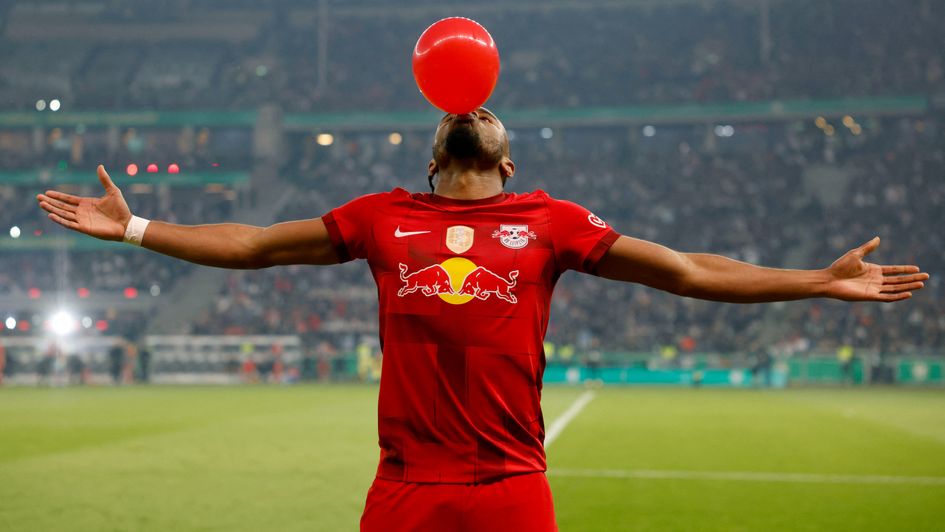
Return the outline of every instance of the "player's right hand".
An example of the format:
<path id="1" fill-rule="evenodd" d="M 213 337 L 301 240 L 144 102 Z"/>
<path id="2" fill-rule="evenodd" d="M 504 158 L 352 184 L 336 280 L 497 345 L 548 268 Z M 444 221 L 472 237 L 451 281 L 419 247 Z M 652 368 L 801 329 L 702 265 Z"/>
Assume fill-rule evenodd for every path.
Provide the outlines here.
<path id="1" fill-rule="evenodd" d="M 67 228 L 101 239 L 119 241 L 123 240 L 125 229 L 132 216 L 129 208 L 119 188 L 112 182 L 103 165 L 99 165 L 97 169 L 98 177 L 105 191 L 101 198 L 80 197 L 48 189 L 45 194 L 36 195 L 41 208 L 48 212 L 49 219 Z"/>

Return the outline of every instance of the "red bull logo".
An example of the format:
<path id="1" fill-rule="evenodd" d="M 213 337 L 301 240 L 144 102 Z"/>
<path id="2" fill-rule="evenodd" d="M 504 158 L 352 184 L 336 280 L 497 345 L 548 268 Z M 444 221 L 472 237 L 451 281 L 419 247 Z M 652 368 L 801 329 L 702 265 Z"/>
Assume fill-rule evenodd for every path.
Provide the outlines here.
<path id="1" fill-rule="evenodd" d="M 458 295 L 470 295 L 482 300 L 486 300 L 493 294 L 498 298 L 511 303 L 516 303 L 517 299 L 511 291 L 515 286 L 518 274 L 518 270 L 514 270 L 509 273 L 509 281 L 485 268 L 480 266 L 465 277 Z"/>
<path id="2" fill-rule="evenodd" d="M 474 299 L 487 300 L 493 296 L 509 303 L 517 303 L 517 299 L 513 292 L 519 273 L 518 269 L 508 273 L 508 278 L 503 277 L 482 266 L 478 266 L 466 258 L 454 257 L 439 264 L 435 264 L 410 273 L 407 265 L 399 263 L 400 279 L 404 284 L 398 291 L 398 297 L 404 297 L 417 291 L 427 297 L 436 295 L 450 304 L 464 304 Z"/>
<path id="3" fill-rule="evenodd" d="M 438 264 L 427 267 L 412 273 L 407 274 L 408 268 L 405 264 L 399 263 L 400 274 L 400 278 L 405 284 L 398 292 L 398 297 L 403 297 L 419 290 L 424 296 L 430 296 L 441 293 L 452 294 L 453 292 L 450 283 L 450 276 L 442 266 Z"/>

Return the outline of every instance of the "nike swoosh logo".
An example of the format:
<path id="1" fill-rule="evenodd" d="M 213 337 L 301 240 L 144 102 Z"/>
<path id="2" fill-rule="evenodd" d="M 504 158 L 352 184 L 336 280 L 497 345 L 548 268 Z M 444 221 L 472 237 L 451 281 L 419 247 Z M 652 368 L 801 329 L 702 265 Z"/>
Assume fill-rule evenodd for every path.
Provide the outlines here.
<path id="1" fill-rule="evenodd" d="M 394 235 L 396 238 L 400 238 L 415 235 L 423 234 L 432 232 L 428 230 L 422 231 L 410 231 L 404 232 L 400 230 L 399 225 L 395 231 Z"/>

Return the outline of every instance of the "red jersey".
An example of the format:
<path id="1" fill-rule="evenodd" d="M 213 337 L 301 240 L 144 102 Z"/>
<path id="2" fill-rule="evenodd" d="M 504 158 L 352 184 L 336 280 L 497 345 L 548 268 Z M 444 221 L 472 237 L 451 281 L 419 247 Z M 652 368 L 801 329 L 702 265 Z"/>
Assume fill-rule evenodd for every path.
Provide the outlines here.
<path id="1" fill-rule="evenodd" d="M 378 288 L 380 337 L 383 355 L 378 412 L 380 459 L 378 478 L 408 482 L 473 483 L 547 469 L 543 447 L 544 429 L 540 400 L 544 366 L 543 338 L 548 324 L 550 300 L 557 279 L 568 269 L 590 273 L 618 236 L 605 222 L 577 204 L 551 198 L 543 190 L 524 194 L 505 193 L 480 200 L 455 200 L 427 193 L 411 193 L 399 188 L 390 192 L 363 196 L 327 213 L 323 218 L 340 261 L 367 259 Z"/>

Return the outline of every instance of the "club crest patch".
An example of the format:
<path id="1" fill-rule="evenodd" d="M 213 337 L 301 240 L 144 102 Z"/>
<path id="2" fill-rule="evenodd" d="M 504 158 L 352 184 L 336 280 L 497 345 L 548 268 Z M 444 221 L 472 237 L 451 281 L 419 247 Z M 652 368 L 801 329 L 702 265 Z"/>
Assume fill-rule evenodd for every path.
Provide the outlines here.
<path id="1" fill-rule="evenodd" d="M 467 251 L 472 247 L 474 238 L 474 232 L 473 228 L 465 226 L 452 226 L 447 229 L 446 236 L 446 247 L 457 254 L 461 254 Z"/>
<path id="2" fill-rule="evenodd" d="M 513 225 L 501 224 L 499 229 L 493 232 L 492 238 L 498 238 L 501 244 L 506 247 L 512 249 L 521 249 L 528 245 L 529 241 L 538 237 L 534 232 L 529 230 L 527 225 Z"/>

